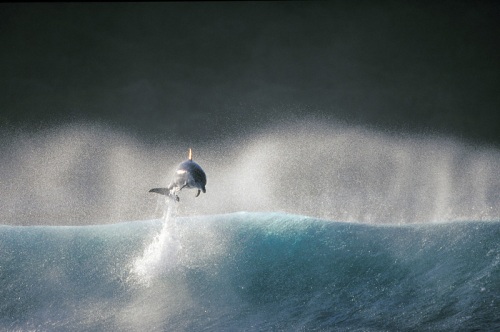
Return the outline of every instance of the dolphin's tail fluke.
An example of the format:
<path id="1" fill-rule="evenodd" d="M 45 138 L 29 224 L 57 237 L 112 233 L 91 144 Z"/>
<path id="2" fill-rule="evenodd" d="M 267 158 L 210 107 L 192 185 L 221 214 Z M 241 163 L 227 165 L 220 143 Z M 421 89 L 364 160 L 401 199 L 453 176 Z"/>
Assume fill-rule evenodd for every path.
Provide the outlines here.
<path id="1" fill-rule="evenodd" d="M 149 191 L 149 192 L 158 193 L 158 194 L 167 196 L 176 200 L 177 201 L 179 201 L 179 197 L 170 191 L 172 190 L 168 188 L 154 188 L 150 190 Z"/>
<path id="2" fill-rule="evenodd" d="M 170 189 L 166 188 L 154 188 L 149 191 L 150 192 L 157 193 L 163 195 L 169 196 L 170 194 Z"/>

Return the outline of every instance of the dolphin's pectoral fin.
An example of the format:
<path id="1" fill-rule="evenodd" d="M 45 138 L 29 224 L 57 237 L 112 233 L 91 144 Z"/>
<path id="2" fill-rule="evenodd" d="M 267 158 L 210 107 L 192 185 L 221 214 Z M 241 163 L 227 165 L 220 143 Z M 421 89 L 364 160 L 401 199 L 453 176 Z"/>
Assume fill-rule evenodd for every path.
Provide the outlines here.
<path id="1" fill-rule="evenodd" d="M 201 191 L 199 190 L 198 189 L 196 196 L 194 197 L 198 197 L 199 196 Z"/>

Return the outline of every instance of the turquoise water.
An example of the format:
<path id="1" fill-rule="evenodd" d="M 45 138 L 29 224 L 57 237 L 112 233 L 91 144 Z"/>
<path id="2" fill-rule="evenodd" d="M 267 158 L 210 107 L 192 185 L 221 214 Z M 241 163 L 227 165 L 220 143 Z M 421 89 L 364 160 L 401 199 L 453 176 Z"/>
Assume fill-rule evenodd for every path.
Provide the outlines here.
<path id="1" fill-rule="evenodd" d="M 91 226 L 47 226 L 25 227 L 0 226 L 0 330 L 73 331 L 309 331 L 368 331 L 419 330 L 491 331 L 500 329 L 500 222 L 460 222 L 395 226 L 343 223 L 285 214 L 240 212 L 231 214 L 182 217 Z"/>

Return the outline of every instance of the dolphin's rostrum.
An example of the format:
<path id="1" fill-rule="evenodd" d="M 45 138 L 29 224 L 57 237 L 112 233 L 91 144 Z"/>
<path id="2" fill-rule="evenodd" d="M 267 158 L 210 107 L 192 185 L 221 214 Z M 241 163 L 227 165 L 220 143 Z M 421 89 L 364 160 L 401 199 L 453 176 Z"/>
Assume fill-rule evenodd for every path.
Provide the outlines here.
<path id="1" fill-rule="evenodd" d="M 173 179 L 167 188 L 154 188 L 149 191 L 174 198 L 177 201 L 179 201 L 178 192 L 184 188 L 191 189 L 197 189 L 196 197 L 198 197 L 201 191 L 204 193 L 206 192 L 206 175 L 202 168 L 197 163 L 192 160 L 192 152 L 189 148 L 189 155 L 188 159 L 180 164 L 177 168 Z"/>

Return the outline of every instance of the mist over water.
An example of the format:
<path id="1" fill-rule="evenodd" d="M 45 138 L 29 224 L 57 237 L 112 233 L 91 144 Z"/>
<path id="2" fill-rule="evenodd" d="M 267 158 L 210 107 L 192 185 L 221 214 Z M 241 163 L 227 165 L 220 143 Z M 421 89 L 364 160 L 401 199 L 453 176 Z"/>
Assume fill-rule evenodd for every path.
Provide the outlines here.
<path id="1" fill-rule="evenodd" d="M 205 169 L 208 177 L 207 194 L 195 199 L 193 192 L 182 192 L 179 216 L 247 211 L 281 211 L 337 220 L 384 223 L 460 220 L 496 220 L 500 219 L 499 150 L 499 23 L 500 6 L 493 2 L 383 3 L 310 2 L 117 4 L 7 4 L 1 6 L 0 101 L 0 184 L 1 224 L 91 224 L 158 218 L 162 212 L 156 209 L 158 197 L 148 192 L 150 188 L 167 185 L 177 164 L 186 159 L 187 148 L 193 148 L 195 160 Z M 421 134 L 427 131 L 441 135 Z"/>
<path id="2" fill-rule="evenodd" d="M 207 174 L 207 193 L 195 198 L 195 191 L 182 190 L 177 208 L 179 216 L 228 213 L 238 211 L 278 211 L 335 220 L 382 223 L 404 223 L 467 220 L 500 220 L 500 152 L 493 147 L 476 146 L 444 137 L 391 134 L 367 128 L 311 121 L 272 125 L 241 136 L 224 140 L 192 144 L 180 141 L 146 142 L 125 132 L 101 125 L 83 124 L 65 125 L 34 133 L 10 133 L 2 146 L 1 187 L 2 224 L 93 224 L 157 218 L 164 212 L 157 208 L 159 196 L 147 192 L 150 188 L 168 185 L 176 165 L 187 158 L 187 148 L 193 148 L 195 161 L 201 165 Z"/>

